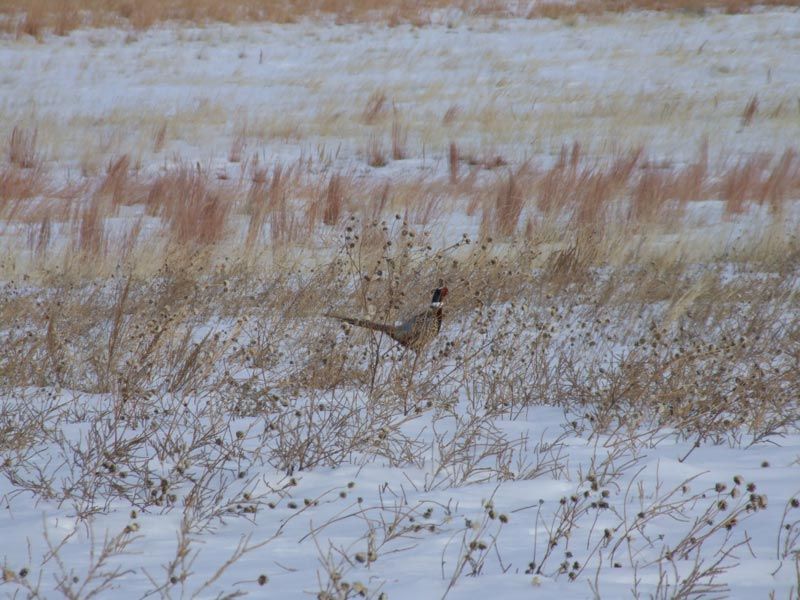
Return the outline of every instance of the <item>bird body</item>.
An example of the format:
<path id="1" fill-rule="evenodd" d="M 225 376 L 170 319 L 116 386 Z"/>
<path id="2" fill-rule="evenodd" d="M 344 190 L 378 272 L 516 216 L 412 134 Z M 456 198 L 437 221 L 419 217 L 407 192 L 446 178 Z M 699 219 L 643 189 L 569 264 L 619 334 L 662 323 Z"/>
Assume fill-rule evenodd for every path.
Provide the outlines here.
<path id="1" fill-rule="evenodd" d="M 406 320 L 394 325 L 376 322 L 371 320 L 355 318 L 333 314 L 326 314 L 328 316 L 353 325 L 385 333 L 400 344 L 417 352 L 426 345 L 439 333 L 443 317 L 442 307 L 444 299 L 448 292 L 447 287 L 441 287 L 434 290 L 433 296 L 430 306 L 424 311 L 413 316 Z"/>

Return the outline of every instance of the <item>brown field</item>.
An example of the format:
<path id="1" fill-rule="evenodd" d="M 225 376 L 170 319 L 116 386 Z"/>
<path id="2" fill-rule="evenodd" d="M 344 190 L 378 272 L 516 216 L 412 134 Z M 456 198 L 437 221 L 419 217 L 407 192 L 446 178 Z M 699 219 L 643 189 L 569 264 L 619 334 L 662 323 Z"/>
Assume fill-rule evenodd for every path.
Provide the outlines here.
<path id="1" fill-rule="evenodd" d="M 201 24 L 211 22 L 237 23 L 254 22 L 292 23 L 305 18 L 328 18 L 340 23 L 356 23 L 363 22 L 394 25 L 407 24 L 424 26 L 436 18 L 437 12 L 454 10 L 466 15 L 477 16 L 562 19 L 634 11 L 652 11 L 702 14 L 707 11 L 720 11 L 730 14 L 747 13 L 755 7 L 770 6 L 798 7 L 798 0 L 582 0 L 575 2 L 506 3 L 495 0 L 462 0 L 455 2 L 440 0 L 393 0 L 386 2 L 371 0 L 346 1 L 342 0 L 237 0 L 229 2 L 216 2 L 207 0 L 1 0 L 0 5 L 1 28 L 19 35 L 30 35 L 38 38 L 46 29 L 62 36 L 79 27 L 129 26 L 140 31 L 171 20 Z"/>

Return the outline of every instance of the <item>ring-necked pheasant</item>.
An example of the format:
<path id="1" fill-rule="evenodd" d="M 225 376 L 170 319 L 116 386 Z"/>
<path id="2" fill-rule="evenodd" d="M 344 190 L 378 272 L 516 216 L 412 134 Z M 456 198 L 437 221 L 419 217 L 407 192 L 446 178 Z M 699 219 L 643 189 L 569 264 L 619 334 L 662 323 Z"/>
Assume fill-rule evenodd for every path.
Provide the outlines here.
<path id="1" fill-rule="evenodd" d="M 353 318 L 330 313 L 326 313 L 326 316 L 357 326 L 385 333 L 405 347 L 417 352 L 433 339 L 439 333 L 443 317 L 442 307 L 444 299 L 448 293 L 448 288 L 443 286 L 435 289 L 428 309 L 404 321 L 394 325 L 386 324 L 364 319 Z"/>

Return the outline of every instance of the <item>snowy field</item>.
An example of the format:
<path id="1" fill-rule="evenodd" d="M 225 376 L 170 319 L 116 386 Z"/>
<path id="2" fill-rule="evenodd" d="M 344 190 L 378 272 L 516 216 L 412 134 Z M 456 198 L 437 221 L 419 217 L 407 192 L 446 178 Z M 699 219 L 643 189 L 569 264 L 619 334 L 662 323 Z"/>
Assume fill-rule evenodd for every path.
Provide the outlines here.
<path id="1" fill-rule="evenodd" d="M 161 24 L 145 30 L 78 28 L 67 36 L 0 36 L 0 462 L 0 595 L 11 598 L 483 598 L 800 598 L 800 157 L 800 12 L 780 6 L 744 14 L 635 12 L 557 19 L 481 18 L 443 9 L 425 27 L 303 19 L 291 24 Z M 441 333 L 417 355 L 389 339 L 324 317 L 329 311 L 390 322 L 425 308 L 439 279 L 450 288 Z"/>

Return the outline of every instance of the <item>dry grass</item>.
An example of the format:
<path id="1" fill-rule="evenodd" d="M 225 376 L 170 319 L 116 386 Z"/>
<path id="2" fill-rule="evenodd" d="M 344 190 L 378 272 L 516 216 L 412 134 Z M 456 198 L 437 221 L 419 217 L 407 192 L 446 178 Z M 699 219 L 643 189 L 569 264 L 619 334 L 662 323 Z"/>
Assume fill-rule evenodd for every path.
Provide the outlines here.
<path id="1" fill-rule="evenodd" d="M 364 153 L 366 162 L 370 167 L 374 167 L 378 168 L 388 165 L 388 159 L 386 155 L 383 137 L 377 134 L 370 134 Z"/>
<path id="2" fill-rule="evenodd" d="M 38 161 L 36 151 L 36 143 L 38 132 L 35 128 L 32 132 L 18 126 L 14 126 L 9 139 L 8 146 L 8 159 L 10 164 L 17 167 L 25 169 L 34 168 Z"/>
<path id="3" fill-rule="evenodd" d="M 119 231 L 109 232 L 112 216 L 138 214 L 151 220 L 142 237 L 133 239 L 133 254 L 148 239 L 156 241 L 147 254 L 186 247 L 244 248 L 248 257 L 278 250 L 302 251 L 322 228 L 335 229 L 353 213 L 368 221 L 378 221 L 399 210 L 414 223 L 437 228 L 455 216 L 480 217 L 480 235 L 512 241 L 522 235 L 531 242 L 570 248 L 584 233 L 591 234 L 593 264 L 641 260 L 635 236 L 644 235 L 656 246 L 660 235 L 671 234 L 680 239 L 694 235 L 685 227 L 692 219 L 694 202 L 716 199 L 730 219 L 764 205 L 778 226 L 790 203 L 800 192 L 800 161 L 792 148 L 779 155 L 760 153 L 732 163 L 709 164 L 707 145 L 702 142 L 693 160 L 673 167 L 669 161 L 654 163 L 640 147 L 621 151 L 606 160 L 585 156 L 580 144 L 564 145 L 556 161 L 546 169 L 533 160 L 513 166 L 487 151 L 488 159 L 469 159 L 470 173 L 458 176 L 462 161 L 455 142 L 441 159 L 444 179 L 424 177 L 387 182 L 380 172 L 356 177 L 352 172 L 333 170 L 324 151 L 317 166 L 305 158 L 290 164 L 262 165 L 256 156 L 242 159 L 238 177 L 212 175 L 198 164 L 192 167 L 178 161 L 159 176 L 144 175 L 127 154 L 108 159 L 102 174 L 57 186 L 42 161 L 27 169 L 17 165 L 20 154 L 0 168 L 0 197 L 4 222 L 23 224 L 35 239 L 46 239 L 53 223 L 71 223 L 63 245 L 81 252 L 83 265 L 95 254 L 103 264 L 115 252 L 106 245 L 122 243 Z M 375 169 L 388 163 L 381 138 L 372 135 L 364 158 Z M 705 246 L 690 242 L 700 260 L 708 252 L 711 258 L 722 245 L 710 240 Z M 58 253 L 59 244 L 28 241 L 27 246 L 46 253 Z M 776 239 L 780 246 L 785 240 L 782 233 Z"/>
<path id="4" fill-rule="evenodd" d="M 407 149 L 408 127 L 402 122 L 402 118 L 397 108 L 394 106 L 391 133 L 391 142 L 392 150 L 391 155 L 393 160 L 401 160 L 407 158 Z"/>
<path id="5" fill-rule="evenodd" d="M 527 164 L 488 172 L 487 181 L 386 182 L 374 188 L 343 173 L 310 174 L 297 165 L 253 166 L 251 182 L 216 181 L 201 169 L 183 166 L 147 182 L 121 157 L 72 206 L 73 260 L 53 270 L 54 221 L 45 210 L 33 223 L 27 247 L 37 258 L 21 287 L 9 281 L 0 286 L 0 315 L 6 329 L 0 355 L 0 472 L 15 493 L 67 505 L 71 518 L 89 524 L 96 515 L 120 510 L 178 514 L 177 557 L 165 567 L 165 582 L 151 578 L 153 593 L 177 584 L 201 593 L 205 589 L 180 562 L 212 523 L 250 518 L 281 503 L 300 516 L 317 501 L 300 502 L 292 489 L 295 473 L 371 463 L 426 471 L 422 492 L 549 477 L 574 487 L 553 512 L 546 539 L 536 541 L 527 573 L 579 581 L 601 546 L 613 562 L 624 565 L 630 544 L 661 544 L 641 534 L 660 517 L 682 532 L 672 545 L 658 546 L 658 566 L 670 569 L 675 547 L 689 553 L 719 542 L 724 557 L 737 549 L 731 531 L 751 514 L 772 509 L 759 491 L 724 496 L 719 489 L 646 489 L 625 483 L 641 457 L 666 439 L 685 445 L 687 454 L 711 443 L 745 447 L 798 429 L 800 334 L 797 315 L 798 239 L 777 227 L 737 250 L 722 239 L 716 251 L 650 249 L 634 237 L 662 233 L 657 217 L 691 191 L 724 178 L 698 160 L 669 176 L 654 169 L 640 150 L 626 151 L 604 164 L 584 157 L 576 144 L 549 170 Z M 430 287 L 442 279 L 450 289 L 442 331 L 417 360 L 380 335 L 340 326 L 324 313 L 368 314 L 389 322 L 428 303 Z M 599 440 L 591 474 L 573 473 L 565 452 L 529 451 L 533 442 L 497 423 L 524 423 L 540 405 L 561 407 L 569 416 L 562 436 Z M 465 575 L 479 575 L 490 555 L 495 534 L 509 520 L 486 501 L 482 518 L 447 536 L 462 548 L 445 575 L 453 586 Z M 460 208 L 447 192 L 476 195 L 489 216 L 485 238 L 434 248 L 426 228 L 412 223 Z M 418 540 L 425 511 L 404 505 L 365 507 L 359 516 L 381 511 L 360 542 L 370 550 L 351 562 L 373 562 L 397 540 Z M 786 197 L 796 183 L 796 154 L 788 153 L 747 175 L 748 204 Z M 139 222 L 121 237 L 104 223 L 132 198 L 162 225 L 167 244 L 142 243 Z M 560 566 L 557 544 L 594 530 L 599 505 L 615 520 L 587 547 L 579 565 Z M 332 594 L 351 589 L 338 552 L 322 553 L 320 590 Z M 681 584 L 689 595 L 722 575 L 719 566 L 709 573 L 698 560 Z M 99 568 L 78 578 L 89 589 L 107 590 L 117 578 L 115 570 Z M 136 522 L 92 555 L 100 563 L 124 551 Z M 547 188 L 549 220 L 520 237 L 522 223 L 537 216 L 536 193 Z M 362 218 L 346 215 L 348 197 L 363 194 L 372 199 Z M 64 420 L 85 426 L 87 444 L 78 444 L 60 433 Z M 37 596 L 36 577 L 6 579 Z M 223 569 L 258 547 L 243 542 Z M 395 202 L 404 202 L 410 219 L 386 214 Z M 309 245 L 309 229 L 333 231 Z M 431 429 L 432 436 L 408 435 L 409 426 Z M 234 217 L 249 217 L 245 229 L 233 230 Z M 103 272 L 96 264 L 111 257 L 115 267 Z M 619 202 L 628 208 L 621 223 L 615 217 Z M 779 534 L 796 540 L 797 524 Z M 269 478 L 256 477 L 260 467 L 272 470 Z M 636 501 L 636 517 L 625 510 Z"/>
<path id="6" fill-rule="evenodd" d="M 378 22 L 394 26 L 407 23 L 417 26 L 428 25 L 435 10 L 456 8 L 468 15 L 481 16 L 561 19 L 640 10 L 701 14 L 710 10 L 721 10 L 730 14 L 747 12 L 756 6 L 797 6 L 797 0 L 770 0 L 766 1 L 744 0 L 633 0 L 625 2 L 614 0 L 580 0 L 576 2 L 539 2 L 532 6 L 487 0 L 475 2 L 447 2 L 440 0 L 378 2 L 371 0 L 348 2 L 341 0 L 326 0 L 322 3 L 310 0 L 295 0 L 290 3 L 279 3 L 272 0 L 240 0 L 222 3 L 205 0 L 169 0 L 161 2 L 143 0 L 135 3 L 124 0 L 4 0 L 0 5 L 0 17 L 4 16 L 2 28 L 16 32 L 17 36 L 28 35 L 40 40 L 45 30 L 52 30 L 59 36 L 81 26 L 114 26 L 125 25 L 142 30 L 168 20 L 204 23 L 211 21 L 234 23 L 266 21 L 278 23 L 295 22 L 303 18 L 334 17 L 337 23 Z"/>
<path id="7" fill-rule="evenodd" d="M 323 202 L 323 211 L 322 220 L 325 225 L 332 226 L 336 225 L 341 218 L 344 204 L 344 189 L 343 176 L 339 174 L 335 173 L 330 178 L 325 194 Z"/>
<path id="8" fill-rule="evenodd" d="M 721 11 L 727 14 L 737 14 L 750 12 L 753 8 L 761 6 L 797 6 L 796 0 L 769 0 L 765 2 L 757 2 L 750 0 L 710 0 L 700 2 L 696 0 L 633 0 L 622 2 L 611 0 L 580 0 L 576 2 L 553 2 L 549 1 L 536 3 L 529 11 L 526 16 L 530 18 L 569 19 L 579 16 L 596 16 L 606 13 L 621 13 L 636 10 L 642 10 L 664 12 L 674 12 L 701 15 L 709 11 Z"/>
<path id="9" fill-rule="evenodd" d="M 248 518 L 283 501 L 294 505 L 292 475 L 299 471 L 368 463 L 426 470 L 423 491 L 541 477 L 580 482 L 553 515 L 547 540 L 536 540 L 528 574 L 577 580 L 602 545 L 605 560 L 624 563 L 625 547 L 656 556 L 659 568 L 671 573 L 673 552 L 700 553 L 701 547 L 722 536 L 720 557 L 737 550 L 729 531 L 751 514 L 769 509 L 759 492 L 729 498 L 713 488 L 684 493 L 639 488 L 641 513 L 629 518 L 624 470 L 666 438 L 694 448 L 716 443 L 742 447 L 797 430 L 800 347 L 797 282 L 800 247 L 792 219 L 800 191 L 800 162 L 796 150 L 746 155 L 727 163 L 713 163 L 705 140 L 689 162 L 649 156 L 647 148 L 608 143 L 616 152 L 601 159 L 577 142 L 563 145 L 557 156 L 519 161 L 504 147 L 469 147 L 454 137 L 457 123 L 482 112 L 486 126 L 525 127 L 497 111 L 449 106 L 441 121 L 443 144 L 422 158 L 439 166 L 435 174 L 390 178 L 381 166 L 413 155 L 413 116 L 399 111 L 380 88 L 352 110 L 367 164 L 343 169 L 330 147 L 288 163 L 249 152 L 247 141 L 262 136 L 294 137 L 307 124 L 240 121 L 219 154 L 229 162 L 224 173 L 166 156 L 156 175 L 139 168 L 137 153 L 103 142 L 84 178 L 63 182 L 63 172 L 42 160 L 40 128 L 13 127 L 0 168 L 0 318 L 5 326 L 0 356 L 0 472 L 16 494 L 67 504 L 76 521 L 89 524 L 93 515 L 119 509 L 182 514 L 175 558 L 147 594 L 161 596 L 170 588 L 205 595 L 182 560 L 193 553 L 199 533 L 222 519 Z M 38 0 L 18 27 L 19 33 L 39 37 L 51 26 L 61 35 L 80 24 L 124 23 L 143 29 L 166 19 L 287 20 L 331 11 L 343 22 L 368 18 L 421 24 L 432 3 L 217 4 L 169 2 L 52 4 Z M 353 595 L 347 574 L 355 562 L 370 564 L 396 540 L 419 540 L 423 509 L 380 506 L 380 519 L 361 512 L 364 552 L 351 561 L 343 551 L 320 549 L 319 594 Z M 563 435 L 608 440 L 591 476 L 571 472 L 567 460 L 546 453 L 525 465 L 527 441 L 497 425 L 525 419 L 540 405 L 561 407 L 570 417 Z M 440 279 L 450 287 L 443 329 L 418 360 L 378 334 L 340 326 L 322 315 L 334 311 L 390 322 L 424 307 Z M 462 576 L 478 576 L 496 548 L 493 536 L 506 524 L 488 500 L 481 519 L 448 536 L 460 549 L 446 576 L 453 587 Z M 119 575 L 102 562 L 125 551 L 136 522 L 98 548 L 96 576 L 57 575 L 66 596 L 106 590 Z M 597 505 L 604 503 L 615 523 L 589 544 L 580 565 L 559 563 L 557 544 L 594 530 Z M 142 146 L 160 154 L 180 131 L 180 120 L 155 117 L 146 127 Z M 722 567 L 698 563 L 678 584 L 687 598 L 711 591 Z M 644 532 L 661 515 L 686 528 L 686 534 L 669 548 Z M 648 5 L 536 5 L 556 18 Z M 86 426 L 88 445 L 79 447 L 58 433 L 65 421 Z M 753 97 L 741 115 L 741 126 L 758 124 L 769 112 Z M 249 477 L 253 464 L 286 473 L 286 482 Z M 37 597 L 35 577 L 19 578 L 12 572 L 6 581 Z M 508 7 L 489 2 L 468 7 L 478 14 L 499 14 Z M 409 424 L 435 432 L 429 439 L 407 434 Z M 800 525 L 790 524 L 777 537 L 797 540 Z M 751 212 L 764 220 L 739 235 Z M 245 541 L 230 561 L 257 549 Z M 696 225 L 718 209 L 726 218 Z M 54 469 L 41 468 L 41 456 L 52 456 Z M 676 592 L 663 579 L 659 598 Z M 432 526 L 454 528 L 449 514 Z M 700 10 L 686 3 L 662 10 Z"/>
<path id="10" fill-rule="evenodd" d="M 754 95 L 748 102 L 745 107 L 742 113 L 741 118 L 741 123 L 742 127 L 749 126 L 758 112 L 759 105 L 758 96 Z"/>
<path id="11" fill-rule="evenodd" d="M 455 184 L 458 182 L 459 168 L 459 153 L 458 148 L 455 142 L 450 142 L 448 156 L 448 170 L 451 184 Z"/>

